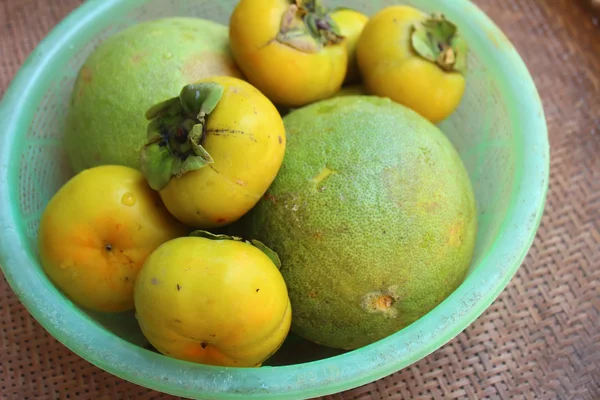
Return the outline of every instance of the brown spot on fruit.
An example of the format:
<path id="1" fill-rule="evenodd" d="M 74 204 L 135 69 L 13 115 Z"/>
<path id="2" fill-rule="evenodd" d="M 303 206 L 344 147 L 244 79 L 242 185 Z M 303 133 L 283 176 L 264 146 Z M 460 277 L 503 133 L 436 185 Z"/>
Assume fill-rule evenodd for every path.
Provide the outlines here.
<path id="1" fill-rule="evenodd" d="M 143 60 L 143 59 L 146 55 L 142 53 L 137 53 L 131 57 L 131 62 L 132 64 L 136 64 Z"/>
<path id="2" fill-rule="evenodd" d="M 217 129 L 213 128 L 211 129 L 207 129 L 206 133 L 207 135 L 218 136 L 230 136 L 241 135 L 245 135 L 245 132 L 242 130 L 237 130 L 233 129 L 223 128 Z"/>
<path id="3" fill-rule="evenodd" d="M 393 307 L 396 301 L 393 291 L 397 290 L 397 287 L 391 287 L 384 291 L 379 290 L 368 293 L 361 298 L 361 306 L 367 313 L 380 313 L 389 318 L 395 318 L 397 315 L 397 311 L 395 307 Z"/>
<path id="4" fill-rule="evenodd" d="M 220 224 L 222 223 L 225 223 L 226 221 L 226 219 L 224 218 L 219 218 L 215 221 Z"/>
<path id="5" fill-rule="evenodd" d="M 192 55 L 182 67 L 181 72 L 188 81 L 194 81 L 213 76 L 234 76 L 232 77 L 242 78 L 241 73 L 231 59 L 226 55 L 217 53 L 203 52 Z"/>
<path id="6" fill-rule="evenodd" d="M 394 303 L 394 299 L 389 295 L 382 295 L 384 296 L 379 296 L 376 301 L 376 307 L 381 310 L 386 310 L 390 308 Z"/>
<path id="7" fill-rule="evenodd" d="M 121 259 L 120 262 L 125 263 L 129 263 L 127 264 L 133 265 L 137 264 L 135 260 L 128 254 L 123 251 L 124 250 L 119 250 L 120 255 L 119 255 Z"/>
<path id="8" fill-rule="evenodd" d="M 447 243 L 451 246 L 459 246 L 463 243 L 464 230 L 465 226 L 464 221 L 461 220 L 453 224 L 450 229 L 449 234 L 448 242 Z"/>
<path id="9" fill-rule="evenodd" d="M 204 341 L 202 343 L 201 341 L 201 346 L 203 349 L 207 349 L 205 348 L 209 345 L 208 344 L 206 341 Z"/>
<path id="10" fill-rule="evenodd" d="M 269 193 L 268 193 L 262 198 L 267 201 L 271 201 L 273 204 L 277 204 L 277 200 L 275 196 L 273 194 Z"/>
<path id="11" fill-rule="evenodd" d="M 282 137 L 280 136 L 278 136 L 278 140 L 279 144 L 282 144 L 283 142 Z"/>
<path id="12" fill-rule="evenodd" d="M 92 73 L 89 68 L 84 66 L 81 70 L 81 80 L 87 84 L 91 83 L 92 79 Z"/>

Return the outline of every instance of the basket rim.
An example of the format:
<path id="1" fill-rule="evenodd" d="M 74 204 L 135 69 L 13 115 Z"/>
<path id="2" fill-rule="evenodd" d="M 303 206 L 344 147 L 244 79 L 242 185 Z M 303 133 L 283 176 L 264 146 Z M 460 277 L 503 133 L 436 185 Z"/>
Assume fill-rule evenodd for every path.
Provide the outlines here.
<path id="1" fill-rule="evenodd" d="M 469 0 L 438 0 L 437 4 L 444 7 L 449 17 L 459 20 L 462 13 L 470 16 L 463 29 L 473 40 L 473 45 L 496 63 L 490 70 L 503 84 L 499 90 L 513 101 L 508 110 L 515 130 L 522 132 L 522 150 L 527 156 L 516 179 L 513 197 L 503 226 L 494 244 L 479 267 L 472 272 L 458 289 L 428 314 L 397 333 L 368 346 L 332 358 L 296 365 L 252 369 L 213 367 L 172 359 L 140 348 L 91 323 L 84 314 L 71 306 L 54 291 L 39 282 L 35 270 L 26 267 L 39 262 L 29 250 L 19 205 L 18 174 L 20 158 L 16 151 L 17 135 L 28 130 L 34 111 L 25 106 L 36 91 L 36 84 L 43 81 L 45 67 L 61 55 L 60 50 L 86 25 L 100 15 L 123 6 L 124 0 L 88 0 L 64 19 L 42 40 L 20 69 L 0 103 L 0 120 L 6 122 L 0 134 L 0 265 L 11 288 L 33 317 L 55 338 L 80 357 L 114 375 L 142 386 L 170 394 L 194 398 L 234 399 L 239 398 L 273 399 L 311 398 L 339 392 L 374 381 L 397 371 L 425 357 L 455 337 L 485 311 L 504 289 L 523 261 L 534 239 L 544 211 L 548 187 L 550 159 L 547 127 L 542 103 L 530 73 L 514 47 L 489 17 Z M 143 4 L 143 0 L 128 0 L 128 7 Z"/>

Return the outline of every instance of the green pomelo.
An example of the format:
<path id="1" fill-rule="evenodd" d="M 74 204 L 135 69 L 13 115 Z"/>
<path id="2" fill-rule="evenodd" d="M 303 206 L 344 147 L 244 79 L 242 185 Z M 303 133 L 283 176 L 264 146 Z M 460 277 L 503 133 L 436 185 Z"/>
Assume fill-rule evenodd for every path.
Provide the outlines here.
<path id="1" fill-rule="evenodd" d="M 283 264 L 281 271 L 287 283 L 293 311 L 293 332 L 320 345 L 344 349 L 358 348 L 390 335 L 418 319 L 437 305 L 455 290 L 464 279 L 473 254 L 477 228 L 476 205 L 470 180 L 459 156 L 451 143 L 437 127 L 411 110 L 386 99 L 367 96 L 349 96 L 325 100 L 292 112 L 284 118 L 288 137 L 285 160 L 276 180 L 262 200 L 238 225 L 243 234 L 261 241 L 278 252 Z"/>
<path id="2" fill-rule="evenodd" d="M 228 30 L 226 26 L 208 20 L 192 18 L 166 18 L 137 24 L 109 38 L 91 54 L 79 72 L 72 95 L 65 137 L 65 144 L 69 159 L 75 172 L 98 165 L 109 164 L 123 165 L 139 169 L 140 152 L 147 139 L 146 135 L 148 123 L 145 117 L 146 110 L 157 103 L 176 96 L 185 85 L 206 77 L 221 75 L 242 77 L 229 53 Z"/>

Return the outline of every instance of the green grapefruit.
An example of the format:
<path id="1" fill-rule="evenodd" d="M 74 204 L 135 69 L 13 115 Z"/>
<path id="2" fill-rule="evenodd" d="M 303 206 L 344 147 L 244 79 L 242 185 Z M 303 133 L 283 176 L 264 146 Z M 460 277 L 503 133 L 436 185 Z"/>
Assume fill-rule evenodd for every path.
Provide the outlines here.
<path id="1" fill-rule="evenodd" d="M 291 112 L 284 120 L 288 137 L 287 152 L 280 172 L 266 195 L 239 225 L 246 235 L 257 238 L 278 252 L 283 264 L 281 271 L 287 283 L 294 313 L 293 332 L 320 345 L 344 349 L 358 348 L 390 335 L 415 321 L 436 306 L 456 289 L 464 279 L 473 253 L 477 228 L 476 207 L 472 186 L 461 159 L 451 143 L 437 127 L 410 109 L 386 99 L 367 96 L 348 96 L 325 100 Z"/>
<path id="2" fill-rule="evenodd" d="M 146 111 L 155 104 L 170 98 L 185 85 L 210 76 L 222 75 L 242 77 L 230 55 L 228 43 L 228 28 L 221 24 L 202 19 L 177 17 L 154 20 L 134 25 L 106 40 L 89 56 L 80 70 L 72 94 L 65 137 L 65 145 L 70 162 L 75 172 L 98 165 L 109 164 L 123 165 L 139 169 L 140 152 L 147 139 L 146 134 L 148 123 L 145 117 Z"/>

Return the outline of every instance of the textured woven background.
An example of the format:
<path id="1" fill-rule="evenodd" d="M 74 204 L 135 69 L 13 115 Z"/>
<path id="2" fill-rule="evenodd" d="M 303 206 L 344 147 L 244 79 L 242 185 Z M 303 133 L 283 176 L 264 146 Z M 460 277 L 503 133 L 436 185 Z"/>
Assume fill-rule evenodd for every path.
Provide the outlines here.
<path id="1" fill-rule="evenodd" d="M 457 398 L 524 399 L 600 399 L 600 15 L 589 6 L 593 0 L 475 0 L 496 21 L 518 48 L 533 75 L 543 98 L 550 132 L 552 163 L 550 189 L 546 211 L 538 236 L 523 266 L 496 302 L 471 326 L 444 347 L 416 364 L 382 380 L 326 399 L 452 399 Z M 118 399 L 169 399 L 173 397 L 150 391 L 121 380 L 91 365 L 68 350 L 46 333 L 23 308 L 4 280 L 0 279 L 0 399 Z M 0 96 L 4 91 L 18 68 L 32 49 L 58 21 L 79 4 L 80 0 L 0 0 Z"/>

